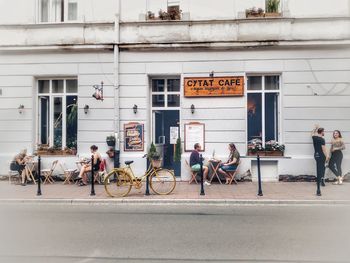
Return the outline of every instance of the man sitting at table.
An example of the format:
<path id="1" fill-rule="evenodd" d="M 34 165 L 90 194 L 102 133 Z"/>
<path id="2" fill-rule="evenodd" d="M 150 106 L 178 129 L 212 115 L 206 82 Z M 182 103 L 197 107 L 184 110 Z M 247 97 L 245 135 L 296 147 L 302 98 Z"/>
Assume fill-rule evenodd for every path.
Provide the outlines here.
<path id="1" fill-rule="evenodd" d="M 201 145 L 198 143 L 197 142 L 194 146 L 194 150 L 192 152 L 190 156 L 190 165 L 193 172 L 200 173 L 200 156 L 199 152 L 201 149 Z M 211 185 L 209 181 L 207 181 L 208 171 L 208 167 L 203 165 L 202 167 L 203 169 L 203 176 L 204 184 L 209 185 Z"/>
<path id="2" fill-rule="evenodd" d="M 229 177 L 228 172 L 232 172 L 236 170 L 240 161 L 240 155 L 234 143 L 230 143 L 228 146 L 229 151 L 230 151 L 229 157 L 226 163 L 224 163 L 220 164 L 220 167 L 218 171 L 222 174 L 224 174 L 226 180 L 226 184 L 229 184 L 230 180 L 230 175 Z"/>

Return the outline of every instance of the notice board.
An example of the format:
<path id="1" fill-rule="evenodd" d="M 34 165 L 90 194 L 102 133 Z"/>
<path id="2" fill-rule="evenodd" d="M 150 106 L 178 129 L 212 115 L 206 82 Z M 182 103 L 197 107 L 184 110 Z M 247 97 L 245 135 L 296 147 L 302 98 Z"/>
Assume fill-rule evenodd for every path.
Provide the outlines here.
<path id="1" fill-rule="evenodd" d="M 202 151 L 205 151 L 205 124 L 203 123 L 193 122 L 191 123 L 185 124 L 184 131 L 184 136 L 185 142 L 184 140 L 185 147 L 185 151 L 188 152 L 192 151 L 194 148 L 194 144 L 199 142 L 202 147 Z"/>
<path id="2" fill-rule="evenodd" d="M 184 97 L 219 97 L 240 96 L 244 96 L 244 76 L 229 76 L 227 77 L 188 77 L 184 78 Z"/>
<path id="3" fill-rule="evenodd" d="M 144 125 L 140 123 L 132 122 L 130 123 L 124 124 L 124 151 L 143 151 L 144 149 Z"/>

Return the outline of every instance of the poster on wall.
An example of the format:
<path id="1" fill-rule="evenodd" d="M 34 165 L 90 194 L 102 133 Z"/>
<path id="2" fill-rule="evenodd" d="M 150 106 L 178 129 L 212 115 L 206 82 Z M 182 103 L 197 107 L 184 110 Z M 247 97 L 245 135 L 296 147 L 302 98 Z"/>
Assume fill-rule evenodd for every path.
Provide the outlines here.
<path id="1" fill-rule="evenodd" d="M 124 151 L 143 151 L 144 149 L 144 125 L 139 123 L 132 122 L 130 123 L 124 124 Z"/>
<path id="2" fill-rule="evenodd" d="M 176 144 L 177 142 L 177 140 L 179 136 L 179 127 L 170 127 L 170 144 Z"/>
<path id="3" fill-rule="evenodd" d="M 202 147 L 202 151 L 205 151 L 205 124 L 203 123 L 193 122 L 191 123 L 185 124 L 185 130 L 184 128 L 185 137 L 184 135 L 185 143 L 185 151 L 188 152 L 192 151 L 195 143 L 199 143 Z"/>

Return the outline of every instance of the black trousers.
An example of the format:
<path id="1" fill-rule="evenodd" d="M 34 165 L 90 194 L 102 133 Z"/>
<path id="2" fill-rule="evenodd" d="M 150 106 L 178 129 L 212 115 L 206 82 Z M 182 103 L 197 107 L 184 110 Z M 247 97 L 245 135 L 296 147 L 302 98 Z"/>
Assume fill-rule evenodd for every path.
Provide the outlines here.
<path id="1" fill-rule="evenodd" d="M 322 180 L 324 178 L 325 174 L 325 157 L 315 157 L 316 162 L 317 174 L 317 191 L 320 192 L 321 179 Z"/>
<path id="2" fill-rule="evenodd" d="M 343 154 L 342 151 L 338 150 L 337 150 L 332 153 L 331 158 L 329 162 L 329 168 L 337 177 L 342 176 L 342 171 L 341 166 L 343 158 Z"/>

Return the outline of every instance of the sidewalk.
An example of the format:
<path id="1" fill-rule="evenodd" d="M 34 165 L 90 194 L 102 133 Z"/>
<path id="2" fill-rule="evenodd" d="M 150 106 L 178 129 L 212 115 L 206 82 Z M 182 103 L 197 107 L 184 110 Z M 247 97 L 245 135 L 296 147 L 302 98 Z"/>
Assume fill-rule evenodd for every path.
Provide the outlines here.
<path id="1" fill-rule="evenodd" d="M 200 189 L 200 185 L 191 184 L 190 186 L 187 182 L 177 182 L 176 188 L 172 194 L 165 196 L 153 195 L 145 196 L 145 187 L 139 190 L 133 188 L 128 196 L 124 198 L 111 198 L 106 195 L 103 185 L 95 185 L 96 196 L 90 196 L 90 186 L 82 187 L 75 185 L 63 185 L 61 181 L 51 185 L 42 185 L 42 195 L 37 197 L 37 185 L 29 185 L 25 186 L 10 184 L 6 181 L 0 181 L 0 202 L 36 202 L 43 201 L 48 202 L 77 203 L 81 202 L 94 203 L 138 203 L 142 202 L 151 203 L 212 203 L 223 204 L 227 203 L 248 204 L 270 203 L 289 204 L 316 204 L 320 203 L 335 204 L 350 204 L 350 183 L 345 183 L 342 185 L 334 185 L 327 183 L 326 187 L 322 188 L 322 197 L 315 196 L 316 188 L 315 183 L 285 183 L 281 182 L 277 183 L 263 183 L 263 197 L 257 196 L 257 183 L 248 182 L 238 183 L 238 185 L 228 185 L 213 184 L 210 186 L 205 186 L 205 196 L 199 195 Z"/>

